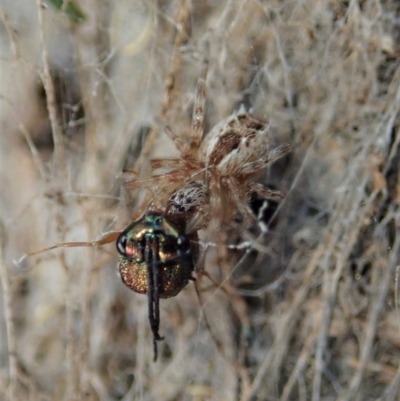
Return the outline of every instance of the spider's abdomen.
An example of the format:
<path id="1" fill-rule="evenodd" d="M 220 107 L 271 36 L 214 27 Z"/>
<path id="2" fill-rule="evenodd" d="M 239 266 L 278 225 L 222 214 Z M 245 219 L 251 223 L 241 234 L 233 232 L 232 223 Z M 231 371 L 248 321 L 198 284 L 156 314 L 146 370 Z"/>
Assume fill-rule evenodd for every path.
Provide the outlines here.
<path id="1" fill-rule="evenodd" d="M 166 213 L 167 217 L 183 227 L 185 227 L 188 232 L 196 231 L 205 227 L 209 221 L 209 214 L 210 200 L 207 185 L 202 181 L 191 181 L 174 192 L 167 202 Z"/>
<path id="2" fill-rule="evenodd" d="M 244 111 L 240 111 L 217 124 L 204 139 L 201 150 L 207 167 L 215 167 L 222 176 L 233 175 L 241 176 L 241 168 L 244 164 L 257 161 L 265 158 L 268 153 L 269 147 L 269 140 L 268 127 L 265 122 L 257 119 L 253 117 Z"/>

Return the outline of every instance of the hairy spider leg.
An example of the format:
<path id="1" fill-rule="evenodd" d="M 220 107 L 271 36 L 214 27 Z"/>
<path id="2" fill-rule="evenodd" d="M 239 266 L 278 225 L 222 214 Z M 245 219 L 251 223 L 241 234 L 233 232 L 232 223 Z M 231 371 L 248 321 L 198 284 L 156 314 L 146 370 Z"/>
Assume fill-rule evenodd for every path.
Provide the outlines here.
<path id="1" fill-rule="evenodd" d="M 131 205 L 132 201 L 132 197 L 130 193 L 131 190 L 140 189 L 145 189 L 151 192 L 146 195 L 144 200 L 138 210 L 134 213 L 130 212 L 130 216 L 133 221 L 137 220 L 147 210 L 152 198 L 154 198 L 154 194 L 151 189 L 153 185 L 158 185 L 160 191 L 163 187 L 162 183 L 167 182 L 171 184 L 183 182 L 186 176 L 182 170 L 173 170 L 166 173 L 146 178 L 135 178 L 129 181 L 123 183 L 124 194 L 125 200 L 126 205 Z M 131 210 L 130 206 L 128 210 Z"/>
<path id="2" fill-rule="evenodd" d="M 172 171 L 162 174 L 146 178 L 135 179 L 128 181 L 124 183 L 124 189 L 126 190 L 148 188 L 152 185 L 164 182 L 169 180 L 173 182 L 174 181 L 178 182 L 184 179 L 187 176 L 180 170 L 172 170 Z"/>
<path id="3" fill-rule="evenodd" d="M 246 192 L 250 194 L 251 194 L 255 192 L 265 199 L 269 199 L 274 201 L 278 201 L 283 200 L 285 196 L 279 191 L 270 189 L 265 187 L 261 184 L 257 183 L 250 183 L 247 185 Z"/>
<path id="4" fill-rule="evenodd" d="M 241 169 L 242 174 L 247 175 L 251 175 L 265 168 L 269 165 L 272 164 L 279 159 L 291 151 L 290 145 L 286 144 L 277 147 L 268 153 L 267 157 L 263 160 L 259 160 L 247 163 L 242 166 Z"/>
<path id="5" fill-rule="evenodd" d="M 185 169 L 190 172 L 193 170 L 195 171 L 204 168 L 203 164 L 197 160 L 194 159 L 172 158 L 164 159 L 151 159 L 150 163 L 152 170 L 155 170 L 164 168 Z"/>
<path id="6" fill-rule="evenodd" d="M 185 160 L 181 158 L 166 158 L 164 159 L 160 158 L 156 158 L 158 159 L 154 159 L 150 160 L 150 165 L 152 170 L 174 168 L 174 169 L 179 168 L 183 168 L 187 166 L 186 160 Z"/>
<path id="7" fill-rule="evenodd" d="M 176 134 L 171 127 L 167 125 L 165 128 L 165 131 L 170 139 L 173 140 L 174 143 L 179 152 L 183 155 L 189 154 L 190 150 L 189 146 L 180 138 L 178 134 Z"/>
<path id="8" fill-rule="evenodd" d="M 206 98 L 206 79 L 208 67 L 208 63 L 205 59 L 200 78 L 198 80 L 195 101 L 193 110 L 192 127 L 190 141 L 190 149 L 198 149 L 203 137 L 204 129 L 205 100 Z"/>
<path id="9" fill-rule="evenodd" d="M 227 211 L 223 206 L 222 193 L 222 189 L 220 180 L 215 176 L 213 176 L 215 173 L 211 167 L 210 169 L 206 170 L 206 182 L 207 192 L 214 195 L 209 197 L 209 205 L 210 214 L 207 219 L 208 226 L 207 230 L 208 234 L 207 235 L 212 238 L 221 231 L 220 224 L 225 220 Z M 204 271 L 207 249 L 204 250 L 198 258 L 195 269 L 196 273 L 200 273 Z"/>
<path id="10" fill-rule="evenodd" d="M 242 194 L 247 195 L 246 191 L 241 190 L 238 183 L 231 177 L 226 178 L 230 194 L 239 212 L 244 216 L 246 220 L 250 222 L 254 222 L 254 214 L 249 206 L 247 196 L 244 197 Z"/>

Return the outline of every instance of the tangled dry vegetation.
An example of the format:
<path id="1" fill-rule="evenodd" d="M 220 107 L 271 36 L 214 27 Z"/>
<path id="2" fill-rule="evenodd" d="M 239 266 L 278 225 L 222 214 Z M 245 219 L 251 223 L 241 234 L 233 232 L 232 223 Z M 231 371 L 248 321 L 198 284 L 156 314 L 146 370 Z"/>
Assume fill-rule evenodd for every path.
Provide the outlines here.
<path id="1" fill-rule="evenodd" d="M 400 392 L 399 228 L 400 214 L 399 148 L 400 70 L 400 6 L 396 0 L 264 1 L 79 1 L 86 19 L 75 23 L 68 9 L 58 10 L 29 2 L 17 7 L 12 0 L 3 0 L 0 10 L 0 126 L 1 309 L 0 328 L 0 398 L 10 400 L 287 400 L 398 401 Z M 142 195 L 134 193 L 127 208 L 121 188 L 123 168 L 146 171 L 150 157 L 176 157 L 176 150 L 165 134 L 166 124 L 182 135 L 189 132 L 196 82 L 205 56 L 209 63 L 205 125 L 207 130 L 242 104 L 270 122 L 273 144 L 291 143 L 292 152 L 268 170 L 259 182 L 286 193 L 266 236 L 259 237 L 250 253 L 220 246 L 208 248 L 205 268 L 218 286 L 203 278 L 199 281 L 201 304 L 192 283 L 176 297 L 161 302 L 160 361 L 153 363 L 146 297 L 129 291 L 116 275 L 116 250 L 112 244 L 99 248 L 71 248 L 52 251 L 27 259 L 17 266 L 12 262 L 27 252 L 65 241 L 92 241 L 106 231 L 125 228 Z M 223 231 L 219 244 L 237 245 L 257 236 L 254 228 L 243 232 Z"/>

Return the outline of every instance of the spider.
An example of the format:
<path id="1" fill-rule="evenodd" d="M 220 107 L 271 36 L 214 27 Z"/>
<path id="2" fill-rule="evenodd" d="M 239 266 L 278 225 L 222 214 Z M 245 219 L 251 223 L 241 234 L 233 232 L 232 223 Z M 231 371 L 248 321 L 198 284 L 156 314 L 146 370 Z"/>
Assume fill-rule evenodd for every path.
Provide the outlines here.
<path id="1" fill-rule="evenodd" d="M 242 108 L 216 125 L 205 137 L 203 128 L 205 97 L 205 79 L 200 78 L 197 87 L 190 139 L 186 143 L 167 126 L 166 130 L 180 153 L 180 158 L 154 159 L 149 162 L 152 170 L 150 178 L 134 179 L 124 184 L 126 190 L 137 189 L 146 189 L 152 192 L 152 199 L 148 197 L 139 209 L 146 210 L 144 217 L 133 223 L 121 234 L 117 241 L 117 248 L 120 255 L 120 270 L 123 281 L 131 289 L 140 293 L 147 293 L 149 301 L 149 319 L 153 334 L 154 358 L 157 359 L 157 341 L 162 340 L 158 333 L 160 319 L 159 314 L 159 299 L 177 295 L 187 284 L 189 280 L 194 280 L 191 274 L 194 270 L 199 271 L 197 264 L 198 249 L 188 245 L 189 241 L 194 245 L 198 230 L 207 228 L 212 220 L 216 228 L 228 225 L 234 220 L 238 212 L 250 223 L 257 217 L 267 225 L 278 203 L 284 196 L 278 191 L 269 189 L 254 181 L 266 167 L 289 152 L 291 146 L 285 145 L 269 150 L 269 127 L 265 122 L 252 116 Z M 272 201 L 269 208 L 267 199 Z"/>
<path id="2" fill-rule="evenodd" d="M 254 214 L 251 208 L 251 202 L 255 195 L 277 202 L 284 198 L 279 191 L 269 189 L 255 181 L 269 165 L 290 152 L 290 146 L 286 144 L 270 150 L 270 140 L 269 127 L 266 122 L 251 115 L 242 108 L 214 126 L 208 134 L 204 136 L 205 77 L 199 79 L 197 86 L 190 137 L 186 142 L 167 125 L 166 132 L 175 144 L 180 154 L 179 158 L 154 159 L 150 161 L 151 173 L 150 177 L 133 179 L 124 183 L 126 190 L 145 189 L 153 194 L 141 208 L 149 210 L 163 210 L 167 216 L 184 225 L 186 232 L 191 233 L 208 227 L 212 220 L 215 229 L 228 226 L 238 211 L 248 223 L 254 221 Z"/>

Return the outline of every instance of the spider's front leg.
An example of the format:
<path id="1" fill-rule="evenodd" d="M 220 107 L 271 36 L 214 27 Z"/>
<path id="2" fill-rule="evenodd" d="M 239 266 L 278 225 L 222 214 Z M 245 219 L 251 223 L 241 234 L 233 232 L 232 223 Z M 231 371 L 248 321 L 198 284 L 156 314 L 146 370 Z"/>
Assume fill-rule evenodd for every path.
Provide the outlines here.
<path id="1" fill-rule="evenodd" d="M 150 163 L 152 171 L 162 169 L 173 169 L 180 172 L 178 173 L 184 173 L 188 178 L 193 172 L 201 174 L 201 170 L 205 167 L 202 163 L 195 159 L 189 158 L 171 158 L 169 159 L 151 159 Z"/>
<path id="2" fill-rule="evenodd" d="M 229 195 L 232 199 L 235 205 L 236 209 L 249 223 L 254 223 L 255 219 L 254 213 L 250 207 L 248 200 L 249 196 L 248 195 L 248 191 L 243 191 L 243 186 L 232 177 L 225 177 L 225 182 L 226 182 Z"/>
<path id="3" fill-rule="evenodd" d="M 247 175 L 252 175 L 267 167 L 275 162 L 284 156 L 291 151 L 291 146 L 288 144 L 278 146 L 278 147 L 269 152 L 265 158 L 260 160 L 255 161 L 243 164 L 240 169 L 242 174 Z"/>
<path id="4" fill-rule="evenodd" d="M 130 191 L 140 190 L 143 189 L 147 192 L 144 199 L 140 203 L 139 208 L 135 207 L 136 211 L 131 214 L 131 220 L 137 220 L 150 207 L 161 208 L 165 197 L 166 196 L 158 196 L 161 194 L 166 194 L 168 190 L 172 186 L 176 186 L 185 180 L 185 174 L 180 170 L 173 170 L 166 173 L 145 178 L 136 178 L 123 183 L 125 202 L 130 211 L 133 204 L 133 198 Z"/>
<path id="5" fill-rule="evenodd" d="M 204 131 L 204 125 L 203 127 L 205 110 L 206 88 L 206 79 L 208 67 L 207 61 L 204 61 L 202 72 L 197 84 L 196 95 L 194 104 L 192 124 L 191 134 L 190 141 L 190 150 L 197 150 L 200 146 L 202 139 Z"/>
<path id="6" fill-rule="evenodd" d="M 248 194 L 249 200 L 253 194 L 254 193 L 256 193 L 262 197 L 266 199 L 267 199 L 278 202 L 282 200 L 285 196 L 279 191 L 270 189 L 263 186 L 262 184 L 258 183 L 248 183 L 246 187 L 246 193 Z"/>
<path id="7" fill-rule="evenodd" d="M 190 153 L 190 149 L 187 143 L 184 142 L 180 137 L 170 126 L 166 126 L 165 129 L 166 132 L 169 137 L 174 143 L 176 147 L 180 153 L 183 157 L 188 154 Z"/>
<path id="8" fill-rule="evenodd" d="M 185 173 L 180 170 L 173 170 L 166 173 L 146 178 L 142 178 L 134 179 L 130 181 L 124 182 L 124 189 L 127 190 L 148 188 L 155 187 L 165 182 L 178 182 L 182 180 L 186 177 Z"/>

